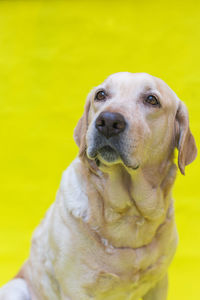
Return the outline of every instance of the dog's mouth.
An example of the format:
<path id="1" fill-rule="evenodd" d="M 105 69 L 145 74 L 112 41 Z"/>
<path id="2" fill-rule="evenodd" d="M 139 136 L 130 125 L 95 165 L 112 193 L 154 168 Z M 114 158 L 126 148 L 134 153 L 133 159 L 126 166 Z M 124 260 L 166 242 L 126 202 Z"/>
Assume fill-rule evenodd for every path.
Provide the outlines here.
<path id="1" fill-rule="evenodd" d="M 87 150 L 87 156 L 91 159 L 98 159 L 105 161 L 103 162 L 112 163 L 119 159 L 120 157 L 119 151 L 113 147 L 112 147 L 109 145 L 105 145 L 101 147 L 94 147 L 90 148 L 90 146 Z"/>
<path id="2" fill-rule="evenodd" d="M 118 159 L 119 161 L 120 156 L 117 150 L 116 150 L 110 146 L 108 145 L 107 145 L 103 147 L 98 150 L 98 154 L 97 156 L 101 159 L 102 157 L 103 161 L 104 161 L 108 163 L 113 163 L 117 161 Z"/>
<path id="3" fill-rule="evenodd" d="M 98 167 L 101 163 L 108 164 L 108 165 L 115 164 L 120 162 L 124 164 L 125 166 L 134 170 L 138 169 L 139 167 L 139 165 L 137 165 L 133 166 L 128 163 L 126 157 L 124 157 L 122 153 L 121 153 L 116 149 L 115 148 L 110 146 L 111 145 L 106 145 L 98 149 L 87 149 L 87 155 L 89 159 L 95 160 L 95 161 Z"/>

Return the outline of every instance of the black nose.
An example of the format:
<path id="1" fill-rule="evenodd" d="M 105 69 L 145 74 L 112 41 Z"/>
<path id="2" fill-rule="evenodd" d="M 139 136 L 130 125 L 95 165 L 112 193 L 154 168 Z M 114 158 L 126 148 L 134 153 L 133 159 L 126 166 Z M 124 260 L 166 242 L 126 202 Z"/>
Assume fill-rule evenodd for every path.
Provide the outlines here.
<path id="1" fill-rule="evenodd" d="M 120 133 L 121 132 L 125 130 L 126 124 L 124 117 L 120 113 L 116 113 L 108 112 L 105 111 L 105 112 L 100 113 L 96 120 L 95 125 L 99 132 L 100 132 L 107 138 L 109 138 Z"/>

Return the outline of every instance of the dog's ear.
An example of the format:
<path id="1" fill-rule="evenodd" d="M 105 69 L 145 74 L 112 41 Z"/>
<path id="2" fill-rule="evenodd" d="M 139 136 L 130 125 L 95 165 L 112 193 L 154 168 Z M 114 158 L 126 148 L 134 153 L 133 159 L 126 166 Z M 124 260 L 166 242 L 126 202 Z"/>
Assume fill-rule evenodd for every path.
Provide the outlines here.
<path id="1" fill-rule="evenodd" d="M 185 166 L 191 163 L 196 157 L 197 153 L 197 149 L 195 141 L 189 127 L 189 121 L 188 112 L 186 107 L 183 102 L 180 101 L 176 115 L 175 125 L 176 131 L 176 146 L 179 152 L 178 155 L 178 165 L 180 170 L 183 175 L 185 174 Z"/>
<path id="2" fill-rule="evenodd" d="M 88 116 L 90 108 L 90 98 L 88 95 L 85 106 L 83 115 L 79 121 L 78 122 L 76 128 L 75 126 L 74 135 L 74 139 L 76 143 L 79 148 L 79 156 L 81 156 L 85 153 L 86 147 L 86 134 L 88 126 Z"/>

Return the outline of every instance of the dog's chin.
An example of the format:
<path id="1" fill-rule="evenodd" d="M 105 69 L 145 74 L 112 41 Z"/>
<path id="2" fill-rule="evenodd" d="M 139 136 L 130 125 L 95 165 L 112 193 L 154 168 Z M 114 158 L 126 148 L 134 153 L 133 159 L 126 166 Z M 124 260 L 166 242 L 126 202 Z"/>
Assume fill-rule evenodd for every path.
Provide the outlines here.
<path id="1" fill-rule="evenodd" d="M 103 147 L 98 150 L 97 159 L 98 159 L 104 163 L 107 164 L 114 164 L 118 162 L 119 162 L 120 158 L 120 156 L 118 152 L 116 150 L 109 146 L 105 146 Z"/>

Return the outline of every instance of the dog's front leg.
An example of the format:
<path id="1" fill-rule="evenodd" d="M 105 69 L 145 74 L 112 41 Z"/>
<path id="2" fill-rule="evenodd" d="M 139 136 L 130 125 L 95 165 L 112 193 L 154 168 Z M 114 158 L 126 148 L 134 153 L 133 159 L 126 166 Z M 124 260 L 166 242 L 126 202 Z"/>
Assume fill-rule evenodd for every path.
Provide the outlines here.
<path id="1" fill-rule="evenodd" d="M 0 300 L 31 300 L 31 297 L 29 293 L 27 285 L 24 279 L 19 278 L 15 278 L 17 279 L 14 279 L 9 282 L 0 289 Z"/>
<path id="2" fill-rule="evenodd" d="M 167 299 L 168 283 L 168 278 L 167 274 L 166 274 L 163 279 L 158 282 L 143 298 L 143 300 L 165 300 Z"/>

